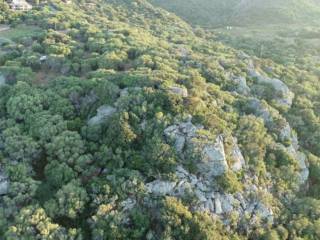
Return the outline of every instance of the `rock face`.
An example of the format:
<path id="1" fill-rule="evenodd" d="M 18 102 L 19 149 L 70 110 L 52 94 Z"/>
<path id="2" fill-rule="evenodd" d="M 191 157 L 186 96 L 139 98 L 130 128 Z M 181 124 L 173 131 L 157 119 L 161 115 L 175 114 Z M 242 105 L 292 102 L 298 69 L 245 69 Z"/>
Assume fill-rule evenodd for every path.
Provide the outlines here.
<path id="1" fill-rule="evenodd" d="M 235 77 L 231 78 L 232 80 L 232 81 L 236 87 L 235 91 L 240 94 L 243 95 L 249 95 L 251 90 L 250 89 L 247 85 L 247 83 L 246 78 L 239 76 L 241 77 Z"/>
<path id="2" fill-rule="evenodd" d="M 169 91 L 174 94 L 177 95 L 181 96 L 182 97 L 188 97 L 188 92 L 186 88 L 179 87 L 175 86 L 171 86 L 170 88 L 169 86 Z"/>
<path id="3" fill-rule="evenodd" d="M 248 75 L 257 79 L 257 84 L 264 85 L 269 85 L 275 92 L 275 99 L 278 104 L 282 106 L 291 107 L 294 96 L 294 93 L 290 91 L 290 90 L 287 85 L 280 80 L 275 78 L 271 78 L 261 75 L 257 70 L 256 72 L 255 67 L 253 61 L 251 60 L 248 65 Z"/>
<path id="4" fill-rule="evenodd" d="M 273 214 L 272 209 L 263 203 L 263 194 L 268 194 L 268 189 L 256 185 L 252 182 L 254 177 L 247 177 L 242 184 L 246 187 L 243 191 L 232 194 L 222 192 L 216 181 L 216 177 L 221 175 L 229 169 L 233 171 L 239 171 L 245 167 L 245 161 L 238 145 L 236 138 L 232 137 L 230 150 L 228 150 L 228 154 L 232 159 L 228 165 L 225 149 L 224 138 L 222 135 L 217 136 L 215 140 L 211 140 L 201 134 L 203 127 L 194 125 L 190 118 L 185 122 L 181 122 L 170 126 L 165 129 L 164 134 L 168 142 L 173 144 L 183 163 L 186 156 L 191 152 L 196 152 L 195 157 L 196 175 L 188 172 L 181 164 L 176 169 L 175 174 L 177 178 L 173 181 L 158 179 L 152 182 L 146 184 L 147 193 L 157 196 L 163 196 L 167 195 L 181 198 L 185 196 L 194 196 L 196 203 L 192 206 L 196 210 L 209 212 L 210 214 L 218 216 L 228 225 L 230 214 L 235 214 L 238 218 L 239 227 L 243 223 L 245 228 L 249 228 L 257 223 L 257 219 L 261 218 L 266 221 L 273 222 Z"/>
<path id="5" fill-rule="evenodd" d="M 187 122 L 183 122 L 175 125 L 170 126 L 165 129 L 164 133 L 168 140 L 173 140 L 176 151 L 183 157 L 184 153 L 188 153 L 192 152 L 196 154 L 198 158 L 195 162 L 199 174 L 205 175 L 208 177 L 216 176 L 220 176 L 228 170 L 228 166 L 224 149 L 223 137 L 221 135 L 216 138 L 215 142 L 211 142 L 206 140 L 201 138 L 203 137 L 197 133 L 199 130 L 203 129 L 203 126 L 196 126 L 192 124 L 191 120 L 190 118 Z"/>
<path id="6" fill-rule="evenodd" d="M 148 192 L 157 196 L 161 196 L 168 195 L 178 197 L 182 197 L 188 194 L 194 195 L 196 199 L 196 204 L 193 206 L 195 210 L 210 212 L 213 215 L 217 215 L 227 223 L 231 213 L 235 213 L 239 218 L 239 224 L 244 221 L 247 221 L 245 216 L 250 216 L 249 222 L 246 222 L 246 227 L 254 226 L 258 217 L 261 217 L 263 220 L 271 222 L 273 221 L 273 213 L 271 208 L 266 206 L 259 197 L 263 192 L 267 194 L 267 189 L 255 185 L 249 182 L 245 184 L 246 188 L 243 192 L 239 192 L 234 194 L 231 194 L 220 192 L 218 186 L 215 184 L 214 179 L 205 179 L 191 174 L 180 165 L 177 168 L 175 174 L 177 177 L 177 181 L 172 181 L 172 182 L 160 180 L 156 180 L 147 184 L 146 187 Z"/>
<path id="7" fill-rule="evenodd" d="M 233 160 L 231 166 L 230 165 L 231 170 L 235 171 L 236 172 L 242 170 L 245 165 L 245 160 L 239 147 L 237 143 L 237 139 L 236 138 L 232 138 L 233 142 L 232 153 L 231 152 L 232 160 Z"/>
<path id="8" fill-rule="evenodd" d="M 2 195 L 6 195 L 8 193 L 9 185 L 9 181 L 5 173 L 0 169 L 0 196 Z"/>
<path id="9" fill-rule="evenodd" d="M 273 122 L 273 117 L 272 119 L 271 113 L 268 108 L 267 105 L 268 104 L 265 104 L 258 99 L 254 98 L 253 98 L 249 100 L 248 105 L 249 108 L 254 114 L 255 115 L 263 119 L 265 124 L 268 126 L 269 125 Z"/>
<path id="10" fill-rule="evenodd" d="M 223 174 L 228 170 L 228 166 L 224 149 L 223 139 L 222 135 L 218 136 L 214 144 L 211 144 L 205 145 L 202 151 L 202 156 L 199 163 L 197 165 L 198 170 L 201 174 L 205 174 L 210 177 L 211 176 L 219 176 Z"/>
<path id="11" fill-rule="evenodd" d="M 88 120 L 88 125 L 91 126 L 95 125 L 100 124 L 106 120 L 113 115 L 117 111 L 116 109 L 112 107 L 107 105 L 103 105 L 97 109 L 97 115 Z"/>

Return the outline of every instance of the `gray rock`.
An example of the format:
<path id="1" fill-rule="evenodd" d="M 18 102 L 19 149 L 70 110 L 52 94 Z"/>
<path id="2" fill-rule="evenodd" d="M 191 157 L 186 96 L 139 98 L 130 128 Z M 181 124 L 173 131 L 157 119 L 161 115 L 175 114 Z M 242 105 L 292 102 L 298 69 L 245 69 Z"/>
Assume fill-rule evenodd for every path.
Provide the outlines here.
<path id="1" fill-rule="evenodd" d="M 273 120 L 272 116 L 268 108 L 267 104 L 266 104 L 262 102 L 259 99 L 253 98 L 249 100 L 249 104 L 248 105 L 249 109 L 253 111 L 255 115 L 263 119 L 266 125 L 271 125 L 269 124 L 273 122 Z"/>
<path id="2" fill-rule="evenodd" d="M 97 109 L 97 115 L 88 120 L 88 125 L 91 126 L 95 125 L 100 124 L 106 120 L 114 114 L 115 114 L 117 110 L 116 109 L 112 107 L 107 105 L 103 105 Z"/>
<path id="3" fill-rule="evenodd" d="M 228 165 L 226 159 L 224 148 L 223 139 L 222 135 L 218 136 L 215 143 L 213 144 L 209 144 L 204 147 L 202 151 L 202 157 L 197 165 L 198 170 L 200 174 L 203 174 L 209 177 L 215 176 L 219 176 L 225 173 L 228 169 Z"/>
<path id="4" fill-rule="evenodd" d="M 214 201 L 215 205 L 215 209 L 214 213 L 219 215 L 224 213 L 223 212 L 221 201 L 219 196 L 217 196 Z"/>
<path id="5" fill-rule="evenodd" d="M 179 87 L 175 86 L 171 86 L 170 88 L 169 86 L 169 91 L 174 94 L 177 95 L 181 96 L 182 97 L 188 97 L 188 92 L 186 88 Z"/>
<path id="6" fill-rule="evenodd" d="M 4 172 L 0 169 L 0 195 L 6 195 L 8 193 L 9 187 L 9 182 L 8 178 Z"/>
<path id="7" fill-rule="evenodd" d="M 249 94 L 251 90 L 250 89 L 247 85 L 246 78 L 240 76 L 240 77 L 231 78 L 233 82 L 236 86 L 236 87 L 235 91 L 240 94 L 244 95 L 248 95 Z"/>
<path id="8" fill-rule="evenodd" d="M 277 103 L 284 106 L 291 107 L 294 96 L 294 93 L 290 91 L 290 90 L 287 85 L 280 80 L 275 78 L 270 78 L 262 75 L 255 69 L 254 62 L 250 60 L 247 68 L 249 76 L 256 78 L 258 84 L 267 84 L 271 86 L 274 89 L 277 96 L 277 100 L 276 98 Z"/>
<path id="9" fill-rule="evenodd" d="M 176 149 L 178 153 L 182 153 L 182 151 L 185 145 L 187 140 L 191 138 L 196 136 L 196 131 L 197 133 L 198 128 L 191 123 L 191 121 L 187 121 L 189 122 L 186 122 L 170 126 L 169 127 L 165 129 L 164 133 L 167 139 L 173 140 L 175 143 L 175 149 Z"/>
<path id="10" fill-rule="evenodd" d="M 230 167 L 231 169 L 232 170 L 236 172 L 236 171 L 240 171 L 245 165 L 245 160 L 239 147 L 237 143 L 237 139 L 236 138 L 232 138 L 233 140 L 233 144 L 231 156 L 233 161 Z"/>
<path id="11" fill-rule="evenodd" d="M 127 211 L 133 209 L 136 204 L 136 200 L 129 198 L 125 200 L 120 203 L 120 207 L 121 206 L 123 211 Z"/>
<path id="12" fill-rule="evenodd" d="M 307 163 L 307 158 L 305 154 L 301 152 L 298 152 L 297 155 L 298 164 L 300 169 L 300 176 L 299 180 L 300 184 L 301 184 L 305 183 L 308 179 L 309 175 L 309 169 Z"/>
<path id="13" fill-rule="evenodd" d="M 6 82 L 5 78 L 1 73 L 0 71 L 0 87 L 6 84 Z"/>
<path id="14" fill-rule="evenodd" d="M 174 182 L 164 181 L 158 180 L 156 180 L 154 181 L 147 184 L 146 183 L 146 187 L 148 192 L 157 195 L 168 195 L 173 194 L 176 183 Z"/>
<path id="15" fill-rule="evenodd" d="M 229 213 L 233 211 L 234 198 L 233 197 L 231 194 L 224 194 L 226 195 L 221 195 L 221 200 L 223 213 Z"/>
<path id="16" fill-rule="evenodd" d="M 196 126 L 192 124 L 191 119 L 190 121 L 181 123 L 167 127 L 164 131 L 166 138 L 174 141 L 175 149 L 183 156 L 184 150 L 195 151 L 199 154 L 199 158 L 197 162 L 194 163 L 197 165 L 199 175 L 206 175 L 208 179 L 208 177 L 217 176 L 221 175 L 228 170 L 228 165 L 226 159 L 224 148 L 223 137 L 219 135 L 216 139 L 215 143 L 208 142 L 200 138 L 203 136 L 197 134 L 197 131 L 203 127 L 201 126 Z"/>
<path id="17" fill-rule="evenodd" d="M 291 107 L 294 96 L 294 93 L 290 91 L 286 84 L 284 84 L 281 80 L 273 78 L 274 79 L 271 78 L 260 76 L 257 77 L 258 83 L 267 84 L 271 85 L 276 92 L 277 96 L 278 96 L 277 99 L 278 104 L 286 106 Z"/>

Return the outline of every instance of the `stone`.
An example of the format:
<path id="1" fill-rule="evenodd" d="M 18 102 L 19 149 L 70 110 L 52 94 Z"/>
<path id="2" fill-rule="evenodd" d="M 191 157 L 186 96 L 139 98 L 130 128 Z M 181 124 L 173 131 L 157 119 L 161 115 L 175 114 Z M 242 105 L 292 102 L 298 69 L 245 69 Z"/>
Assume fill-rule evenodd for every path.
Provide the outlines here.
<path id="1" fill-rule="evenodd" d="M 186 97 L 188 97 L 188 92 L 186 88 L 179 87 L 175 86 L 171 86 L 170 88 L 169 86 L 169 91 L 174 94 L 177 95 L 178 95 L 185 98 Z"/>
<path id="2" fill-rule="evenodd" d="M 208 177 L 216 176 L 220 176 L 225 173 L 228 169 L 228 165 L 226 159 L 224 148 L 223 139 L 221 135 L 216 138 L 216 142 L 213 144 L 209 144 L 204 147 L 202 151 L 202 158 L 198 161 L 200 161 L 197 165 L 198 171 L 200 174 L 204 174 Z"/>
<path id="3" fill-rule="evenodd" d="M 165 135 L 167 139 L 170 139 L 174 141 L 175 148 L 178 153 L 182 153 L 183 150 L 186 143 L 187 139 L 196 136 L 196 131 L 199 129 L 191 123 L 191 120 L 187 121 L 189 122 L 185 122 L 167 127 L 164 131 L 164 135 Z"/>
<path id="4" fill-rule="evenodd" d="M 265 124 L 268 125 L 270 125 L 273 121 L 272 115 L 271 114 L 266 104 L 262 102 L 258 99 L 256 98 L 252 98 L 251 100 L 250 98 L 248 105 L 249 109 L 253 111 L 255 115 L 263 119 Z"/>
<path id="5" fill-rule="evenodd" d="M 245 160 L 240 149 L 238 145 L 237 140 L 236 138 L 232 138 L 233 140 L 233 144 L 231 156 L 233 161 L 230 167 L 232 171 L 234 171 L 236 172 L 241 170 L 245 165 Z"/>
<path id="6" fill-rule="evenodd" d="M 286 106 L 291 107 L 294 96 L 294 93 L 289 90 L 288 86 L 281 81 L 281 80 L 274 78 L 272 78 L 264 77 L 260 75 L 257 78 L 259 84 L 268 84 L 276 91 L 277 99 L 278 104 Z"/>
<path id="7" fill-rule="evenodd" d="M 235 91 L 240 94 L 244 95 L 248 95 L 249 94 L 251 90 L 250 89 L 247 85 L 247 83 L 246 78 L 245 78 L 241 76 L 239 77 L 232 78 L 233 83 L 237 86 L 236 87 Z"/>
<path id="8" fill-rule="evenodd" d="M 114 114 L 115 114 L 117 110 L 116 109 L 112 107 L 107 105 L 103 105 L 97 109 L 97 115 L 88 120 L 88 125 L 91 126 L 95 125 L 100 124 L 109 118 Z"/>
<path id="9" fill-rule="evenodd" d="M 223 211 L 220 198 L 221 197 L 217 196 L 214 201 L 215 205 L 215 210 L 214 212 L 219 215 L 223 213 Z"/>
<path id="10" fill-rule="evenodd" d="M 250 60 L 247 68 L 249 76 L 256 78 L 258 84 L 267 84 L 271 86 L 275 91 L 276 96 L 277 96 L 276 100 L 278 104 L 283 105 L 281 106 L 291 107 L 294 96 L 294 93 L 290 91 L 290 90 L 286 84 L 279 79 L 266 77 L 259 73 L 255 68 L 253 60 Z"/>
<path id="11" fill-rule="evenodd" d="M 8 178 L 4 172 L 0 169 L 0 196 L 2 195 L 6 195 L 8 193 L 9 187 L 9 182 Z"/>
<path id="12" fill-rule="evenodd" d="M 156 195 L 168 195 L 174 192 L 174 187 L 175 189 L 176 183 L 174 182 L 164 181 L 158 180 L 156 180 L 147 184 L 146 185 L 147 191 Z"/>
<path id="13" fill-rule="evenodd" d="M 210 212 L 214 212 L 215 208 L 214 206 L 214 202 L 210 199 L 208 200 L 204 203 L 204 208 L 209 210 Z"/>
<path id="14" fill-rule="evenodd" d="M 297 155 L 298 164 L 300 169 L 300 176 L 299 180 L 300 184 L 301 184 L 305 183 L 308 179 L 309 175 L 309 169 L 307 163 L 307 158 L 305 154 L 301 152 L 298 152 Z"/>
<path id="15" fill-rule="evenodd" d="M 224 195 L 221 195 L 221 204 L 223 212 L 224 213 L 230 213 L 233 209 L 233 205 L 234 199 L 232 195 L 228 194 Z"/>
<path id="16" fill-rule="evenodd" d="M 120 203 L 120 205 L 123 209 L 123 211 L 127 211 L 133 209 L 136 204 L 136 200 L 129 198 L 125 200 Z"/>
<path id="17" fill-rule="evenodd" d="M 1 73 L 0 71 L 0 87 L 6 84 L 6 82 L 5 78 Z"/>

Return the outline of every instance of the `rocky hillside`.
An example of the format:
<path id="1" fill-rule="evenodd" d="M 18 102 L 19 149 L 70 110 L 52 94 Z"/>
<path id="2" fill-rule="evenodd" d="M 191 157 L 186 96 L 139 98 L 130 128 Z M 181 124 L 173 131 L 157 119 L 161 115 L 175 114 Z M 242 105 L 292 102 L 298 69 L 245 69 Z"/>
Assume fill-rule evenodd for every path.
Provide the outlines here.
<path id="1" fill-rule="evenodd" d="M 4 16 L 0 48 L 0 234 L 5 240 L 20 239 L 155 239 L 211 239 L 319 239 L 320 199 L 319 100 L 316 96 L 319 77 L 316 73 L 288 67 L 256 58 L 212 40 L 212 34 L 200 29 L 195 30 L 181 19 L 142 0 L 115 0 L 75 1 L 69 4 L 54 0 L 49 0 L 46 4 L 36 7 L 32 11 L 15 13 L 7 9 Z"/>
<path id="2" fill-rule="evenodd" d="M 154 4 L 177 14 L 192 24 L 208 27 L 219 27 L 228 25 L 239 26 L 248 25 L 275 24 L 312 23 L 319 23 L 320 7 L 320 2 L 317 0 L 284 0 L 280 1 L 274 0 L 226 0 L 224 1 L 210 0 L 149 0 Z"/>

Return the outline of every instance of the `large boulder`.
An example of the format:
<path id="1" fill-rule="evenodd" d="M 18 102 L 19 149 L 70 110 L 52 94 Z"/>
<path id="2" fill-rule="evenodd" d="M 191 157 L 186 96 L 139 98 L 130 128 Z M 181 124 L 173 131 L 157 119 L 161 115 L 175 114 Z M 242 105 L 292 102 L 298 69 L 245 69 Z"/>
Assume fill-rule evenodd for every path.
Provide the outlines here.
<path id="1" fill-rule="evenodd" d="M 197 168 L 197 172 L 202 175 L 208 178 L 215 176 L 220 176 L 228 170 L 228 166 L 224 149 L 223 137 L 220 134 L 215 141 L 208 141 L 207 138 L 198 133 L 199 129 L 203 129 L 203 126 L 196 126 L 192 123 L 190 118 L 187 122 L 184 122 L 173 125 L 165 129 L 164 133 L 166 137 L 169 141 L 173 141 L 176 150 L 182 158 L 187 157 L 192 153 L 195 153 L 197 159 L 193 160 Z"/>
<path id="2" fill-rule="evenodd" d="M 97 125 L 102 123 L 109 118 L 114 114 L 115 114 L 117 110 L 114 108 L 108 105 L 103 105 L 97 109 L 97 113 L 96 116 L 93 117 L 88 120 L 88 125 L 90 126 Z"/>
<path id="3" fill-rule="evenodd" d="M 224 149 L 223 137 L 220 134 L 216 139 L 215 143 L 213 144 L 206 144 L 203 149 L 202 152 L 202 156 L 199 160 L 201 161 L 197 164 L 197 166 L 199 173 L 206 175 L 208 177 L 214 176 L 218 176 L 222 175 L 228 170 L 228 166 Z"/>

